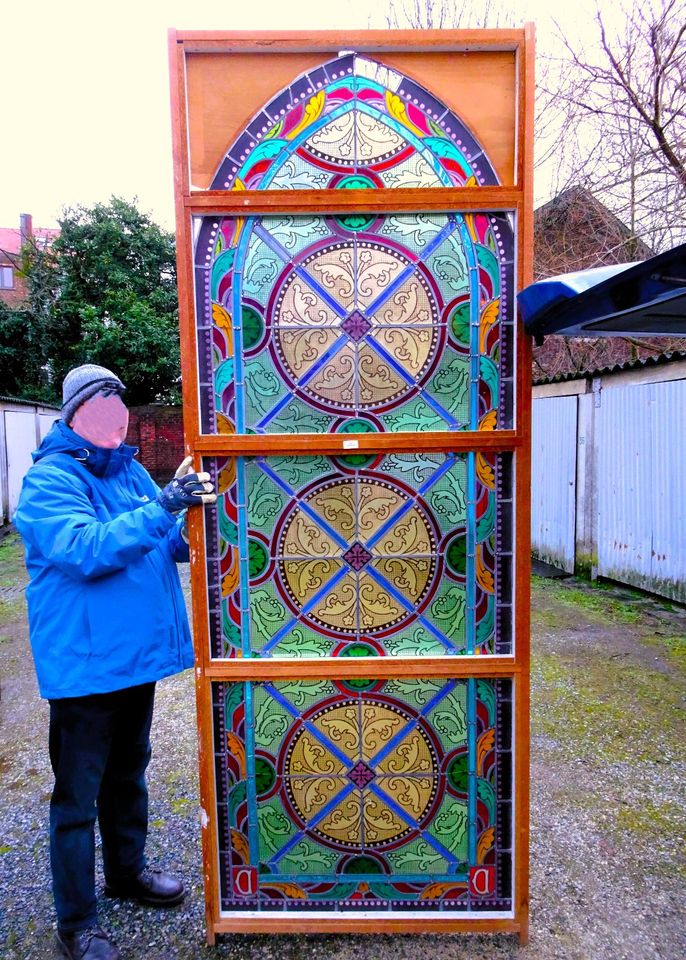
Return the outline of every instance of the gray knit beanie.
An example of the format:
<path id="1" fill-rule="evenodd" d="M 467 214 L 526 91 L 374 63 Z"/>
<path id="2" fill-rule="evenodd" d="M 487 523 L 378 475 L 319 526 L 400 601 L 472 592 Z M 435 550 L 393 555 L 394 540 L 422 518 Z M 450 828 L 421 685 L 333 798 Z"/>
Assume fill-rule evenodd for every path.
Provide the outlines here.
<path id="1" fill-rule="evenodd" d="M 84 364 L 69 371 L 65 377 L 62 390 L 63 396 L 63 403 L 61 411 L 61 419 L 69 424 L 80 405 L 92 397 L 100 390 L 105 387 L 115 388 L 120 395 L 126 388 L 120 379 L 108 369 L 94 364 Z"/>

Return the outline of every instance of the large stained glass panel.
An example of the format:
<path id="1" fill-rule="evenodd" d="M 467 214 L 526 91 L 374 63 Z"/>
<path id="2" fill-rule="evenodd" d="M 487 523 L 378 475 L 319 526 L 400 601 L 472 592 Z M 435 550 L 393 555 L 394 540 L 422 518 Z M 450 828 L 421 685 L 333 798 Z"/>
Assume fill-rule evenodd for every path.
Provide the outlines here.
<path id="1" fill-rule="evenodd" d="M 512 227 L 506 215 L 420 213 L 411 215 L 283 216 L 199 220 L 195 264 L 197 325 L 203 431 L 225 433 L 324 433 L 344 430 L 373 432 L 493 430 L 513 425 L 513 380 Z"/>
<path id="2" fill-rule="evenodd" d="M 284 86 L 285 69 L 270 90 L 279 90 L 242 131 L 228 130 L 209 196 L 185 196 L 193 231 L 192 270 L 198 406 L 196 447 L 219 492 L 217 505 L 204 511 L 204 543 L 193 542 L 206 563 L 207 617 L 195 615 L 202 675 L 203 799 L 218 846 L 204 844 L 216 930 L 276 930 L 289 913 L 298 913 L 304 929 L 324 929 L 322 923 L 396 925 L 393 915 L 451 930 L 466 921 L 512 923 L 525 898 L 514 891 L 513 830 L 513 706 L 525 704 L 514 639 L 514 493 L 520 422 L 515 405 L 515 236 L 522 204 L 518 186 L 499 191 L 495 171 L 471 130 L 426 87 L 366 55 L 322 53 L 322 61 Z M 197 133 L 222 115 L 199 60 L 189 109 L 205 111 Z"/>
<path id="3" fill-rule="evenodd" d="M 509 455 L 459 454 L 352 454 L 332 458 L 321 456 L 260 457 L 205 461 L 220 493 L 216 514 L 208 516 L 206 523 L 212 657 L 374 657 L 511 653 L 512 463 Z"/>
<path id="4" fill-rule="evenodd" d="M 511 680 L 388 679 L 375 681 L 358 678 L 346 681 L 332 679 L 214 684 L 213 691 L 222 909 L 269 911 L 507 911 L 512 905 Z"/>

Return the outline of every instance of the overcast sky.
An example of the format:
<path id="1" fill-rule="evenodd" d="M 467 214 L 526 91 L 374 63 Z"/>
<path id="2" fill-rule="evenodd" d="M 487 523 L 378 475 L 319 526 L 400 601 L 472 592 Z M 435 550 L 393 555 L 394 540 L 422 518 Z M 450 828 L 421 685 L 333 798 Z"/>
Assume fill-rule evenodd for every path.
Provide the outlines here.
<path id="1" fill-rule="evenodd" d="M 0 226 L 16 226 L 21 212 L 32 213 L 35 226 L 53 226 L 63 207 L 105 201 L 114 194 L 129 200 L 137 196 L 140 207 L 166 228 L 173 228 L 173 207 L 167 51 L 167 29 L 360 29 L 385 26 L 387 0 L 290 0 L 263 0 L 258 4 L 242 4 L 240 11 L 231 0 L 195 2 L 184 0 L 118 0 L 107 4 L 93 0 L 27 0 L 23 3 L 3 3 L 0 78 L 2 93 L 2 145 L 0 149 Z M 516 26 L 529 19 L 536 23 L 539 51 L 547 51 L 552 43 L 551 0 L 493 0 L 511 15 Z M 574 0 L 557 12 L 570 36 L 590 36 L 594 0 Z"/>

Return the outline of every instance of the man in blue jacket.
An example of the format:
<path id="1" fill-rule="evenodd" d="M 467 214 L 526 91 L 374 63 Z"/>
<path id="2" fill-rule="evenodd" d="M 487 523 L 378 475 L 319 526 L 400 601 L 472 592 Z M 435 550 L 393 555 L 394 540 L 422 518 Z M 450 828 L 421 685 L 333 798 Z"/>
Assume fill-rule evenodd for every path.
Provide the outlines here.
<path id="1" fill-rule="evenodd" d="M 24 540 L 30 583 L 27 590 L 31 643 L 41 695 L 50 702 L 49 751 L 55 779 L 50 809 L 50 849 L 59 949 L 70 960 L 117 960 L 121 953 L 97 922 L 94 825 L 99 820 L 107 897 L 133 898 L 152 907 L 178 905 L 186 894 L 182 882 L 161 871 L 148 869 L 144 852 L 148 822 L 148 800 L 145 773 L 151 754 L 149 738 L 156 681 L 193 665 L 189 626 L 175 562 L 189 560 L 183 527 L 185 508 L 216 500 L 207 474 L 192 473 L 188 457 L 171 482 L 161 491 L 124 441 L 129 415 L 121 398 L 125 388 L 115 373 L 90 363 L 70 371 L 64 381 L 62 414 L 33 456 L 34 462 L 25 479 L 14 521 Z"/>

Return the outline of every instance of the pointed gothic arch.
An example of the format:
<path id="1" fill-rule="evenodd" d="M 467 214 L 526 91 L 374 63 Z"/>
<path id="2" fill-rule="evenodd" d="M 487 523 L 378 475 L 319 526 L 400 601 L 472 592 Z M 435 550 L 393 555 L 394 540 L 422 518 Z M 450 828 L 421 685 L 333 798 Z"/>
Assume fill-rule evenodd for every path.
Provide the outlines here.
<path id="1" fill-rule="evenodd" d="M 485 152 L 465 123 L 437 98 L 417 82 L 368 57 L 348 53 L 301 75 L 271 99 L 229 148 L 212 182 L 212 189 L 328 189 L 348 186 L 367 187 L 418 187 L 482 186 L 498 184 L 497 176 Z"/>

